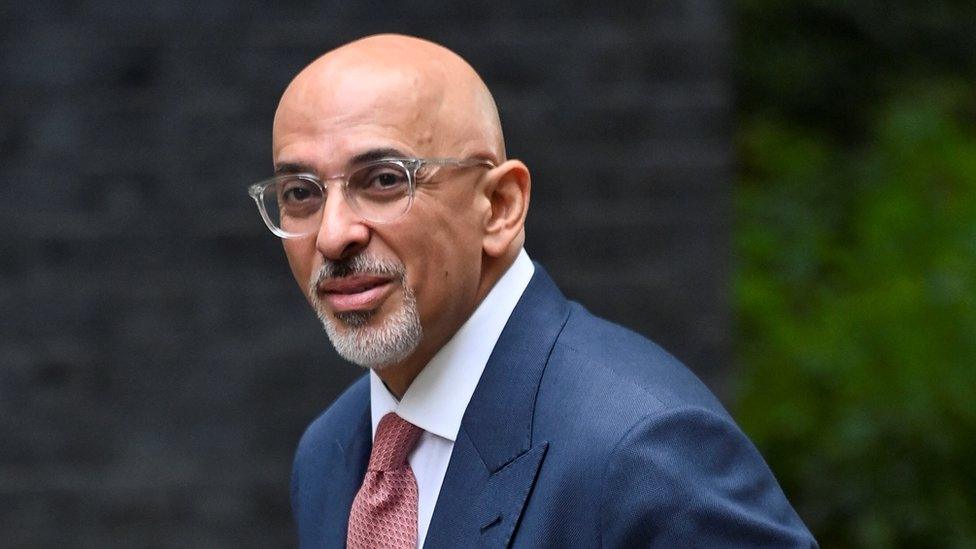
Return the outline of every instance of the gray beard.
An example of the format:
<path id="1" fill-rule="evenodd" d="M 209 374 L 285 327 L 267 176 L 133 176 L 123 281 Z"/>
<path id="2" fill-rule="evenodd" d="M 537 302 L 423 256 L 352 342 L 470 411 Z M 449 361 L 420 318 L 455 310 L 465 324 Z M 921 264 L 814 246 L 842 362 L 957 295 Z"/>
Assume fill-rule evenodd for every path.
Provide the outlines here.
<path id="1" fill-rule="evenodd" d="M 404 360 L 415 350 L 421 340 L 422 330 L 414 293 L 405 285 L 405 273 L 402 264 L 377 259 L 363 255 L 358 255 L 342 263 L 327 261 L 311 279 L 309 293 L 314 308 L 338 354 L 347 360 L 362 367 L 377 370 Z M 402 291 L 404 303 L 379 325 L 370 325 L 376 311 L 359 311 L 331 314 L 319 300 L 315 289 L 320 281 L 337 276 L 348 276 L 354 274 L 370 274 L 397 277 Z"/>

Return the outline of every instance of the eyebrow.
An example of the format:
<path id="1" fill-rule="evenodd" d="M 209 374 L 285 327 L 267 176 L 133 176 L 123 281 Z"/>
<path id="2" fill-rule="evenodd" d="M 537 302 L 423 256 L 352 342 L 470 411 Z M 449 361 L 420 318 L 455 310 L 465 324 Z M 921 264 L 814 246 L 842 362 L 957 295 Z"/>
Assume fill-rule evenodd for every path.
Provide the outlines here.
<path id="1" fill-rule="evenodd" d="M 305 173 L 314 173 L 314 169 L 307 165 L 302 163 L 282 163 L 275 166 L 274 173 L 278 175 Z"/>
<path id="2" fill-rule="evenodd" d="M 370 149 L 351 158 L 348 164 L 352 165 L 366 163 L 378 160 L 390 158 L 404 158 L 408 155 L 395 148 L 387 147 L 383 148 Z M 275 174 L 317 173 L 315 169 L 307 164 L 299 162 L 290 163 L 283 163 L 275 165 Z"/>
<path id="3" fill-rule="evenodd" d="M 395 148 L 386 147 L 388 148 L 382 148 L 372 149 L 354 156 L 350 161 L 350 164 L 359 164 L 389 158 L 404 158 L 406 155 L 401 151 Z"/>

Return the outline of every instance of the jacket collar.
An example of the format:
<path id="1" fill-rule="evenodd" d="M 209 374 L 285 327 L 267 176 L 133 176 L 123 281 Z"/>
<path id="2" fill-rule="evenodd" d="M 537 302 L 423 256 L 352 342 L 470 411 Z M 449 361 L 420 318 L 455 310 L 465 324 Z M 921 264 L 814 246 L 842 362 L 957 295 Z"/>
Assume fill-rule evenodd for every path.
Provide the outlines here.
<path id="1" fill-rule="evenodd" d="M 543 460 L 548 443 L 531 439 L 536 394 L 551 351 L 569 315 L 569 304 L 540 265 L 536 264 L 534 275 L 507 323 L 490 357 L 480 381 L 465 412 L 429 529 L 425 547 L 464 546 L 476 539 L 508 543 Z"/>
<path id="2" fill-rule="evenodd" d="M 493 473 L 530 448 L 535 398 L 548 358 L 569 313 L 568 303 L 541 266 L 537 264 L 536 271 L 498 341 L 462 420 L 462 425 L 489 471 Z"/>

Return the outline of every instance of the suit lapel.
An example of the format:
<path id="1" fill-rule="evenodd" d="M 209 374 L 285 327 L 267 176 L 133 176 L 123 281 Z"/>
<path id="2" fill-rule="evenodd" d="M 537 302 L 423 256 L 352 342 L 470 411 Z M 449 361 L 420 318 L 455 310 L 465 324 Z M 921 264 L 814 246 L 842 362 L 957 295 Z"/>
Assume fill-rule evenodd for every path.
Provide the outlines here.
<path id="1" fill-rule="evenodd" d="M 322 547 L 345 547 L 349 515 L 353 501 L 362 483 L 367 467 L 372 445 L 372 431 L 369 401 L 356 427 L 349 432 L 346 437 L 335 439 L 336 450 L 342 461 L 342 467 L 334 468 L 335 474 L 331 482 L 336 486 L 335 499 L 329 503 L 329 510 L 325 515 L 327 523 L 323 529 Z"/>
<path id="2" fill-rule="evenodd" d="M 548 442 L 532 440 L 532 424 L 536 394 L 552 347 L 568 316 L 568 303 L 542 268 L 536 263 L 534 275 L 500 336 L 464 415 L 433 515 L 425 544 L 427 548 L 469 546 L 476 542 L 483 546 L 506 546 L 510 543 L 546 453 Z"/>

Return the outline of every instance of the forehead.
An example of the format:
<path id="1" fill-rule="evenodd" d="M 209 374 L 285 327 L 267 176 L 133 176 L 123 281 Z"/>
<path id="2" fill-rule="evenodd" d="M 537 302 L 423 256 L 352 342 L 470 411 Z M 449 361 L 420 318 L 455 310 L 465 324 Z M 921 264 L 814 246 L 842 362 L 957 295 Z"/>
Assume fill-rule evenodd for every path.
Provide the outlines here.
<path id="1" fill-rule="evenodd" d="M 431 148 L 437 131 L 439 91 L 414 70 L 395 67 L 328 67 L 324 69 L 300 74 L 284 93 L 275 116 L 273 142 L 275 162 L 281 161 L 283 156 L 318 156 L 321 162 L 342 161 L 339 157 L 359 153 L 360 149 L 383 147 L 405 148 L 420 155 Z"/>

